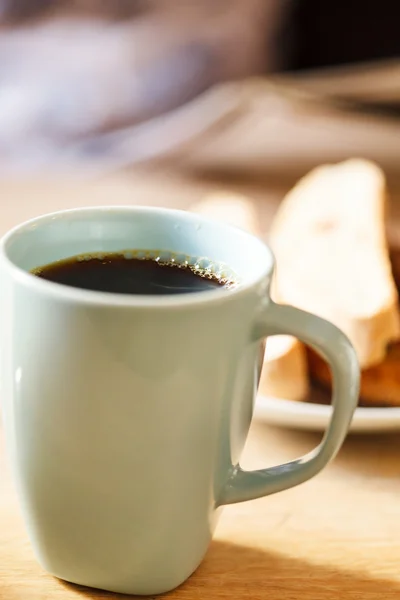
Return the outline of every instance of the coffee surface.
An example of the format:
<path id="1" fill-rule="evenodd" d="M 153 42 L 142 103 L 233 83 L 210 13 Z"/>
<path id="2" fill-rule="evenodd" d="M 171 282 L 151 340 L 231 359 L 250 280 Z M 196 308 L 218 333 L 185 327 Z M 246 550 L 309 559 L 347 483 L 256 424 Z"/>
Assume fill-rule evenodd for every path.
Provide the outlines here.
<path id="1" fill-rule="evenodd" d="M 136 258 L 130 253 L 110 253 L 104 254 L 73 257 L 34 269 L 32 273 L 40 278 L 60 284 L 88 290 L 123 294 L 144 295 L 158 295 L 181 294 L 206 291 L 225 287 L 228 288 L 230 282 L 225 278 L 213 273 L 211 268 L 201 269 L 198 265 L 185 262 L 163 261 L 152 258 Z"/>

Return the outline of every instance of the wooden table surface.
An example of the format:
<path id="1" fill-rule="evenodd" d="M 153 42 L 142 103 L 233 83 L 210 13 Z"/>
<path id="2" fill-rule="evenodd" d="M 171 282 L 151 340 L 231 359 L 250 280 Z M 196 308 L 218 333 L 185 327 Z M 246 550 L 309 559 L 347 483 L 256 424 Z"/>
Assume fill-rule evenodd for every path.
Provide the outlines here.
<path id="1" fill-rule="evenodd" d="M 400 598 L 400 434 L 349 437 L 335 461 L 320 475 L 299 487 L 264 499 L 232 506 L 225 509 L 209 552 L 203 564 L 191 579 L 168 597 L 179 600 L 247 599 L 254 600 L 362 600 Z M 91 184 L 58 182 L 0 182 L 1 232 L 22 219 L 47 211 L 71 206 L 116 203 L 144 203 L 182 206 L 199 197 L 206 191 L 218 187 L 215 182 L 176 181 L 168 172 L 157 176 L 133 175 Z M 36 563 L 22 524 L 15 495 L 8 472 L 0 426 L 0 600 L 79 600 L 118 598 L 113 594 L 79 587 L 59 581 L 46 574 Z M 242 462 L 243 468 L 259 468 L 290 460 L 306 452 L 318 443 L 320 435 L 276 428 L 254 422 Z M 257 202 L 266 225 L 277 204 L 283 188 L 247 188 Z"/>

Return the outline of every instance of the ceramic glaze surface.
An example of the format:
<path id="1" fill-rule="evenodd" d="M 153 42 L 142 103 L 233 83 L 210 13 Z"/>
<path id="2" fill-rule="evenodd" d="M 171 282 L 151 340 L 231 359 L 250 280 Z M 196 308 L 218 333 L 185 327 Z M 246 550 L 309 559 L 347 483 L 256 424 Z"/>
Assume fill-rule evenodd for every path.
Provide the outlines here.
<path id="1" fill-rule="evenodd" d="M 289 307 L 276 306 L 267 296 L 274 262 L 271 254 L 260 241 L 239 230 L 186 213 L 160 209 L 122 207 L 75 210 L 42 217 L 18 227 L 3 239 L 0 254 L 1 297 L 1 369 L 3 413 L 8 451 L 27 529 L 39 562 L 53 575 L 75 583 L 131 594 L 154 594 L 171 590 L 190 576 L 204 558 L 222 505 L 272 493 L 296 485 L 316 474 L 337 452 L 345 436 L 358 396 L 358 366 L 349 341 L 333 325 Z M 322 444 L 308 456 L 279 467 L 248 473 L 237 467 L 251 421 L 259 373 L 260 351 L 266 335 L 292 332 L 319 349 L 330 360 L 337 383 L 332 422 Z M 176 297 L 125 296 L 79 290 L 41 280 L 27 272 L 34 267 L 84 252 L 115 251 L 128 248 L 169 250 L 225 263 L 236 273 L 240 285 L 234 291 L 218 290 Z"/>

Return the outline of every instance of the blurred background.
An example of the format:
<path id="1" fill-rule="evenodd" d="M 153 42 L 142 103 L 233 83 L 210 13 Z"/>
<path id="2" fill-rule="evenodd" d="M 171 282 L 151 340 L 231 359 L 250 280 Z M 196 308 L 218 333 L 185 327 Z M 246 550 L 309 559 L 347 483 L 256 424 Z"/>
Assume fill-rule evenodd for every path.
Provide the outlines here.
<path id="1" fill-rule="evenodd" d="M 395 179 L 400 151 L 400 38 L 396 27 L 400 17 L 400 5 L 394 0 L 326 0 L 322 3 L 317 0 L 190 0 L 0 0 L 0 175 L 21 177 L 62 173 L 92 176 L 148 165 L 194 173 L 250 177 L 295 177 L 320 162 L 341 160 L 358 154 L 376 161 Z"/>

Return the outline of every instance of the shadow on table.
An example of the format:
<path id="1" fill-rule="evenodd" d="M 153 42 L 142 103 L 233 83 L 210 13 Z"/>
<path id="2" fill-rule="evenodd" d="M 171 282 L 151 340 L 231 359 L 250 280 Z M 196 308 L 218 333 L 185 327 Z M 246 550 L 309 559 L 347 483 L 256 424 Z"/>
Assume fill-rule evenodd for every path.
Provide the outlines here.
<path id="1" fill-rule="evenodd" d="M 172 600 L 193 600 L 197 599 L 212 600 L 217 598 L 232 600 L 248 598 L 254 600 L 296 600 L 300 598 L 307 600 L 331 600 L 336 597 L 342 600 L 353 600 L 358 597 L 368 600 L 383 599 L 388 600 L 400 598 L 400 584 L 378 579 L 372 579 L 361 573 L 347 573 L 336 569 L 310 564 L 298 559 L 262 551 L 257 549 L 214 541 L 204 562 L 198 570 L 183 586 L 164 596 Z M 78 597 L 96 600 L 118 599 L 129 597 L 60 582 L 70 593 L 69 598 Z"/>

